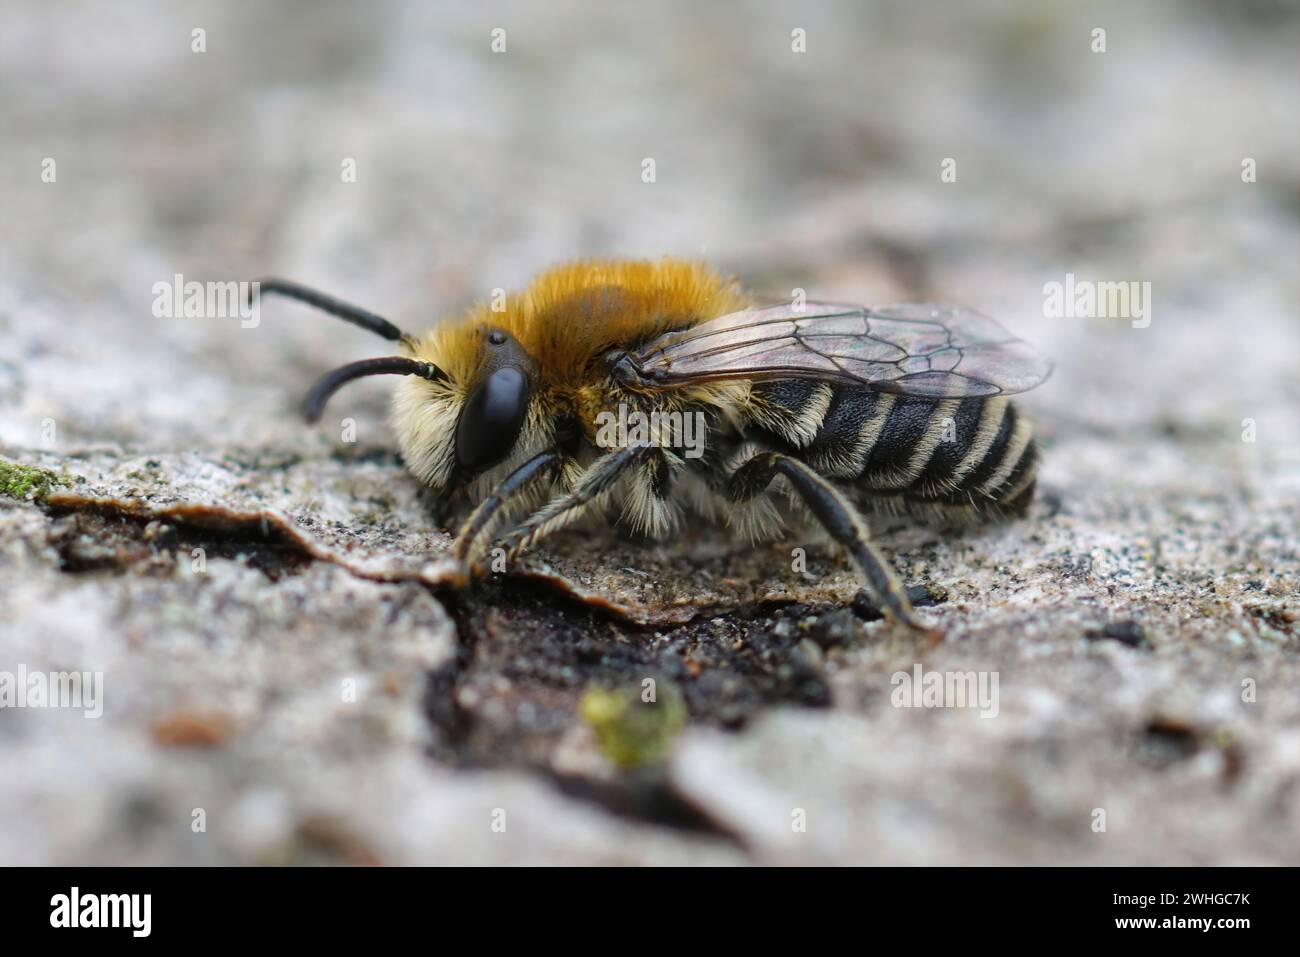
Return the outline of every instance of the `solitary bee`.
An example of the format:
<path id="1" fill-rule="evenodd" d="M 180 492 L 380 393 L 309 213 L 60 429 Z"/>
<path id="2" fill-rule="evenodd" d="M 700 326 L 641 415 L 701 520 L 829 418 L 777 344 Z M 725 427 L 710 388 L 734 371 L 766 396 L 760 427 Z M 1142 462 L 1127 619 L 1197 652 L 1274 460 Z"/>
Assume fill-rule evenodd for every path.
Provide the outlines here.
<path id="1" fill-rule="evenodd" d="M 853 560 L 868 593 L 889 617 L 924 632 L 899 581 L 872 543 L 859 509 L 961 521 L 1020 514 L 1033 495 L 1038 454 L 1031 427 L 1004 396 L 1041 384 L 1052 367 L 1029 346 L 983 315 L 959 308 L 914 303 L 873 308 L 824 302 L 759 303 L 701 263 L 667 260 L 573 262 L 542 274 L 520 294 L 414 337 L 379 316 L 293 283 L 262 279 L 259 290 L 303 301 L 398 343 L 401 355 L 361 360 L 327 373 L 305 397 L 304 416 L 316 422 L 332 393 L 351 380 L 380 373 L 404 376 L 393 399 L 392 419 L 409 471 L 445 498 L 459 492 L 476 504 L 454 539 L 454 555 L 471 575 L 494 542 L 511 557 L 594 509 L 617 506 L 622 524 L 653 537 L 667 536 L 688 512 L 725 521 L 757 537 L 781 527 L 770 487 L 778 477 Z M 656 423 L 640 441 L 611 446 L 598 440 L 601 416 L 621 407 Z M 681 430 L 687 418 L 704 425 L 703 454 L 682 455 Z"/>

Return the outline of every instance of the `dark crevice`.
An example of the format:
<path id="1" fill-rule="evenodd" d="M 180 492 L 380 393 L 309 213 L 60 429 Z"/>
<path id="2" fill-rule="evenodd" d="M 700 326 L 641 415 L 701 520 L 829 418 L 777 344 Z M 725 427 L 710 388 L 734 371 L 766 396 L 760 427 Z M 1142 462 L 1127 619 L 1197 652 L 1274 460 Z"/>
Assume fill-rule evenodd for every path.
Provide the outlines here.
<path id="1" fill-rule="evenodd" d="M 536 633 L 563 642 L 574 666 L 592 668 L 607 661 L 608 648 L 599 640 L 566 640 L 564 618 L 585 616 L 588 625 L 598 622 L 630 628 L 644 642 L 652 639 L 651 629 L 639 629 L 591 608 L 580 610 L 576 599 L 557 594 L 547 586 L 529 583 L 521 587 L 490 585 L 470 592 L 432 589 L 453 620 L 456 636 L 456 652 L 448 662 L 428 672 L 423 699 L 424 714 L 437 734 L 429 754 L 436 760 L 455 767 L 519 767 L 549 780 L 565 797 L 593 804 L 612 815 L 650 825 L 697 834 L 712 835 L 743 849 L 741 838 L 673 790 L 659 767 L 625 770 L 608 780 L 557 772 L 540 756 L 511 758 L 494 731 L 513 738 L 518 724 L 493 729 L 490 722 L 480 721 L 459 702 L 459 689 L 480 675 L 479 642 L 493 640 L 492 628 L 484 625 L 485 614 L 510 606 L 523 606 L 542 619 L 549 600 L 557 618 Z M 578 686 L 561 681 L 576 711 Z M 618 656 L 622 666 L 642 660 L 637 655 Z M 544 739 L 558 736 L 557 730 L 544 728 L 537 732 Z M 484 668 L 483 676 L 497 673 L 494 669 Z"/>
<path id="2" fill-rule="evenodd" d="M 152 518 L 109 508 L 83 507 L 71 508 L 59 506 L 47 509 L 51 522 L 47 539 L 59 556 L 61 570 L 71 574 L 103 572 L 169 575 L 177 564 L 220 560 L 239 561 L 261 572 L 273 581 L 299 573 L 314 560 L 300 545 L 277 529 L 256 521 L 208 527 L 192 523 Z"/>
<path id="3" fill-rule="evenodd" d="M 651 678 L 661 694 L 679 696 L 690 724 L 739 730 L 768 707 L 780 704 L 822 708 L 831 706 L 830 686 L 824 668 L 823 649 L 862 639 L 865 627 L 849 610 L 795 605 L 774 608 L 757 606 L 707 620 L 656 628 L 634 625 L 568 598 L 561 600 L 544 584 L 486 582 L 467 592 L 445 594 L 435 590 L 456 624 L 457 648 L 452 660 L 427 674 L 423 712 L 435 733 L 429 754 L 437 761 L 456 767 L 548 767 L 556 746 L 577 720 L 583 695 L 593 688 L 637 688 Z"/>

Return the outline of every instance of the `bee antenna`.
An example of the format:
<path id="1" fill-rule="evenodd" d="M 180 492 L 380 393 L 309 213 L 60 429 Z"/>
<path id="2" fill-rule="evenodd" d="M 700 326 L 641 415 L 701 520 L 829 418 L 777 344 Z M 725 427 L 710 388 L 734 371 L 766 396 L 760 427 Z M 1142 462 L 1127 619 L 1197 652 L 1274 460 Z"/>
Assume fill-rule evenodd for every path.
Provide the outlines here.
<path id="1" fill-rule="evenodd" d="M 272 293 L 306 303 L 392 341 L 402 340 L 406 336 L 399 328 L 379 315 L 341 301 L 328 295 L 293 282 L 274 278 L 262 278 L 250 284 L 248 294 L 249 306 L 263 294 Z"/>
<path id="2" fill-rule="evenodd" d="M 406 357 L 381 357 L 357 361 L 333 370 L 322 377 L 312 388 L 304 400 L 302 408 L 304 417 L 310 424 L 318 421 L 330 397 L 340 388 L 352 380 L 368 376 L 384 374 L 415 375 L 433 381 L 446 380 L 446 374 L 434 364 Z"/>

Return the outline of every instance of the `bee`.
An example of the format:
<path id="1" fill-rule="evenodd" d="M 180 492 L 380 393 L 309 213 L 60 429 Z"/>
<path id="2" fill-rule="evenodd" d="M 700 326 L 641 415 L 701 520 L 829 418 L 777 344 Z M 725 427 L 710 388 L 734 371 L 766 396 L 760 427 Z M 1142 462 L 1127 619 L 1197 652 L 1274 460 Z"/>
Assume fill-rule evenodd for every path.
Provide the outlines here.
<path id="1" fill-rule="evenodd" d="M 392 421 L 407 468 L 443 500 L 462 495 L 472 507 L 454 539 L 453 553 L 468 580 L 494 545 L 509 559 L 586 514 L 617 509 L 616 522 L 653 538 L 669 536 L 689 514 L 730 524 L 757 539 L 782 527 L 776 487 L 818 522 L 851 559 L 866 591 L 886 616 L 914 629 L 934 633 L 917 617 L 896 574 L 872 542 L 863 513 L 902 514 L 957 523 L 1022 514 L 1033 493 L 1039 455 L 1031 425 L 1005 397 L 1044 382 L 1052 365 L 991 319 L 967 309 L 923 303 L 872 307 L 816 301 L 760 302 L 702 263 L 666 258 L 659 261 L 582 261 L 555 267 L 495 308 L 483 303 L 419 336 L 405 333 L 382 317 L 291 282 L 264 278 L 257 289 L 304 302 L 396 342 L 398 355 L 360 360 L 327 373 L 307 394 L 302 412 L 313 423 L 337 389 L 363 376 L 401 375 L 392 403 Z M 615 409 L 640 414 L 653 425 L 638 441 L 600 442 L 600 422 Z M 703 446 L 693 458 L 680 447 L 686 421 L 702 423 Z"/>

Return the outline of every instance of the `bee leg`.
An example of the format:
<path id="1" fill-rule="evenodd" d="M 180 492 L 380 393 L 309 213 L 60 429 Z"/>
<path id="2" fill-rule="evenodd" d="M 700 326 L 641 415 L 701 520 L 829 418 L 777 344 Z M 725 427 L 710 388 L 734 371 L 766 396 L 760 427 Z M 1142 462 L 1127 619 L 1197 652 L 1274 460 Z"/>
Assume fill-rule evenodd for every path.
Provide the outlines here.
<path id="1" fill-rule="evenodd" d="M 510 532 L 500 543 L 506 550 L 507 558 L 512 558 L 544 537 L 578 518 L 590 505 L 611 488 L 624 473 L 653 450 L 649 447 L 628 446 L 601 456 L 582 473 L 568 492 L 558 495 Z"/>
<path id="2" fill-rule="evenodd" d="M 868 592 L 890 618 L 932 637 L 940 637 L 941 633 L 917 620 L 901 583 L 888 564 L 871 543 L 866 525 L 852 504 L 828 481 L 801 460 L 776 452 L 766 452 L 754 456 L 737 469 L 727 481 L 727 493 L 734 501 L 743 501 L 761 494 L 778 474 L 784 476 L 835 541 L 846 549 L 863 578 Z"/>
<path id="3" fill-rule="evenodd" d="M 459 531 L 453 546 L 453 555 L 464 566 L 473 556 L 476 543 L 491 531 L 491 527 L 505 512 L 510 503 L 529 488 L 534 482 L 554 473 L 563 466 L 563 459 L 559 452 L 548 449 L 527 460 L 502 481 L 471 513 Z"/>

